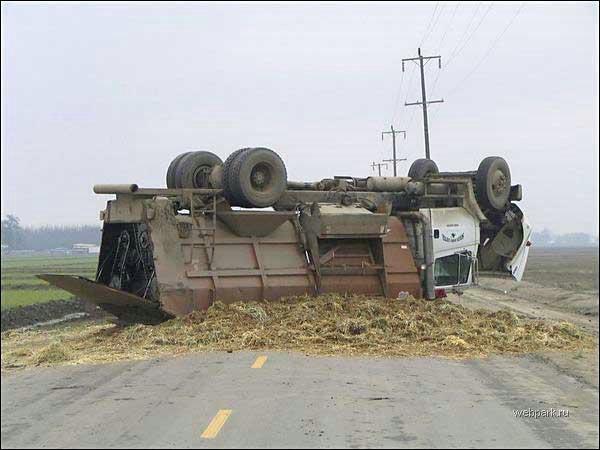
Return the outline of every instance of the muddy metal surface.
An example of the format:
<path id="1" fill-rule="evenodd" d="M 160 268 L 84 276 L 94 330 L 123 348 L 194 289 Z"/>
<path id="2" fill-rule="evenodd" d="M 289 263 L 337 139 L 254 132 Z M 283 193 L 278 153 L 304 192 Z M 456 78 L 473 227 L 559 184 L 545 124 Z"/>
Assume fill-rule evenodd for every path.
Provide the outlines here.
<path id="1" fill-rule="evenodd" d="M 317 358 L 285 353 L 269 353 L 261 368 L 251 368 L 260 353 L 204 354 L 139 362 L 35 370 L 2 376 L 2 447 L 187 447 L 213 448 L 385 447 L 598 447 L 598 388 L 577 379 L 536 357 L 495 357 L 490 359 L 458 361 L 429 358 L 390 359 L 354 358 Z M 569 417 L 515 417 L 515 410 L 568 410 Z"/>

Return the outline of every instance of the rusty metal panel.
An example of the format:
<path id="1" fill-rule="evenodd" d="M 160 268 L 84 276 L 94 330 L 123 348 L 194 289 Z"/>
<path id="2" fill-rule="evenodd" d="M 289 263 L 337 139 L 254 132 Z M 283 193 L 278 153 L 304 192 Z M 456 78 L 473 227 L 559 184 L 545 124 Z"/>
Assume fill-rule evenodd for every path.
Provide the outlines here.
<path id="1" fill-rule="evenodd" d="M 157 211 L 155 217 L 150 221 L 156 271 L 159 281 L 160 299 L 163 309 L 174 315 L 181 315 L 197 309 L 205 309 L 217 299 L 226 302 L 260 300 L 272 300 L 285 296 L 309 294 L 314 293 L 314 283 L 304 254 L 299 244 L 297 232 L 289 217 L 289 213 L 277 214 L 278 225 L 266 236 L 260 237 L 239 236 L 221 220 L 212 221 L 211 217 L 206 215 L 193 218 L 177 216 L 169 217 L 168 211 Z M 187 223 L 189 230 L 183 238 L 177 235 L 173 221 Z M 239 220 L 248 215 L 241 214 Z"/>
<path id="2" fill-rule="evenodd" d="M 371 247 L 381 239 L 368 239 L 330 239 L 320 240 L 319 246 L 324 252 L 321 256 L 321 291 L 325 293 L 360 294 L 382 296 L 386 295 L 385 286 L 380 275 L 383 271 L 383 264 L 376 260 Z"/>
<path id="3" fill-rule="evenodd" d="M 246 237 L 264 237 L 270 235 L 277 228 L 287 221 L 294 218 L 296 216 L 295 212 L 289 212 L 285 211 L 281 212 L 273 211 L 235 211 L 217 211 L 217 217 L 227 225 L 236 235 Z"/>
<path id="4" fill-rule="evenodd" d="M 417 297 L 422 296 L 420 278 L 410 248 L 407 234 L 401 221 L 394 217 L 389 217 L 387 223 L 388 233 L 381 239 L 376 238 L 321 240 L 319 245 L 323 250 L 321 257 L 321 291 L 355 294 L 378 295 L 395 298 L 403 291 Z"/>
<path id="5" fill-rule="evenodd" d="M 331 205 L 328 204 L 319 206 L 320 218 L 320 237 L 335 237 L 358 236 L 362 237 L 379 236 L 385 234 L 388 216 L 385 214 L 371 213 L 359 205 L 344 206 L 342 205 Z"/>
<path id="6" fill-rule="evenodd" d="M 161 301 L 165 310 L 174 315 L 184 314 L 199 308 L 206 308 L 217 299 L 226 302 L 260 300 L 273 300 L 283 296 L 315 294 L 317 282 L 313 271 L 309 265 L 292 222 L 288 220 L 278 227 L 269 236 L 251 238 L 237 235 L 228 227 L 218 220 L 213 240 L 192 231 L 187 239 L 179 239 L 179 245 L 182 271 L 178 275 L 181 280 L 178 286 L 191 290 L 173 293 L 177 285 L 172 283 L 160 283 Z M 401 290 L 420 296 L 420 279 L 411 254 L 406 233 L 401 222 L 395 218 L 387 218 L 389 231 L 383 238 L 337 239 L 319 239 L 323 252 L 321 258 L 320 293 L 359 294 L 396 297 Z M 173 258 L 177 251 L 170 248 L 170 255 L 164 265 L 160 254 L 154 254 L 159 278 L 166 281 L 164 274 L 174 277 Z M 196 226 L 200 229 L 209 228 L 210 219 L 200 217 Z"/>
<path id="7" fill-rule="evenodd" d="M 386 267 L 386 275 L 389 292 L 389 297 L 397 297 L 401 291 L 405 291 L 418 298 L 422 297 L 422 289 L 419 275 L 419 271 L 415 265 L 408 238 L 404 225 L 397 217 L 389 217 L 388 224 L 389 231 L 383 239 L 383 250 Z"/>
<path id="8" fill-rule="evenodd" d="M 291 212 L 219 211 L 215 205 L 196 210 L 192 206 L 188 213 L 178 212 L 179 205 L 171 198 L 119 194 L 117 200 L 110 201 L 105 216 L 105 231 L 103 235 L 103 254 L 109 254 L 124 231 L 130 230 L 132 240 L 119 241 L 126 252 L 126 244 L 138 252 L 130 255 L 137 258 L 142 243 L 155 288 L 151 294 L 152 301 L 134 295 L 138 290 L 129 292 L 113 289 L 110 274 L 103 274 L 102 284 L 53 278 L 52 283 L 83 296 L 87 295 L 97 304 L 113 300 L 118 306 L 155 304 L 169 315 L 181 316 L 200 309 L 206 309 L 217 300 L 228 303 L 238 301 L 274 300 L 286 296 L 326 293 L 355 294 L 396 297 L 401 290 L 417 296 L 421 295 L 420 273 L 414 263 L 407 234 L 400 220 L 383 214 L 375 214 L 355 205 L 347 206 L 321 205 L 314 207 L 314 215 L 305 215 L 303 225 Z M 133 240 L 142 231 L 148 235 L 141 240 Z"/>

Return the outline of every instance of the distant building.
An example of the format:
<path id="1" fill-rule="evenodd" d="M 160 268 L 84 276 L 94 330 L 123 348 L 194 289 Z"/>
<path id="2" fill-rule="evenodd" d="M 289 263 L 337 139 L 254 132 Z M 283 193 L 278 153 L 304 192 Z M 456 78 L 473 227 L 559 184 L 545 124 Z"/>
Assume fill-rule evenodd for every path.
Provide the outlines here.
<path id="1" fill-rule="evenodd" d="M 48 253 L 52 256 L 63 256 L 71 254 L 71 249 L 60 247 L 58 248 L 50 249 Z"/>
<path id="2" fill-rule="evenodd" d="M 89 254 L 91 255 L 100 253 L 100 248 L 101 247 L 96 244 L 92 244 L 78 243 L 77 244 L 73 244 L 71 252 L 73 254 L 77 254 L 84 255 Z"/>

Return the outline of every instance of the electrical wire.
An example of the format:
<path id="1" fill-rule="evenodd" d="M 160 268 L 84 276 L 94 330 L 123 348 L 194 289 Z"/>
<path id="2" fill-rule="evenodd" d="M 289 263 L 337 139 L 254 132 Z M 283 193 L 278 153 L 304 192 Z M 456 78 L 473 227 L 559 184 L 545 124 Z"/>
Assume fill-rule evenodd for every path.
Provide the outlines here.
<path id="1" fill-rule="evenodd" d="M 431 17 L 428 25 L 426 28 L 424 35 L 419 44 L 420 48 L 423 43 L 428 37 L 430 32 L 430 28 L 432 24 L 439 6 L 440 1 L 437 1 L 433 13 Z"/>
<path id="2" fill-rule="evenodd" d="M 392 123 L 394 123 L 398 110 L 399 104 L 403 83 L 405 77 L 405 73 L 406 72 L 402 71 L 401 79 L 399 88 L 396 95 L 394 103 L 394 107 L 392 117 Z"/>
<path id="3" fill-rule="evenodd" d="M 481 65 L 487 58 L 491 53 L 497 45 L 501 39 L 511 26 L 521 12 L 525 5 L 525 2 L 522 2 L 520 6 L 508 23 L 481 58 L 472 69 L 468 72 L 466 76 L 449 90 L 449 94 L 455 93 L 460 90 L 459 88 Z"/>
<path id="4" fill-rule="evenodd" d="M 448 59 L 449 59 L 453 58 L 459 48 L 467 36 L 472 24 L 473 23 L 478 12 L 481 7 L 483 2 L 479 2 L 472 15 L 465 29 L 460 38 L 459 38 L 455 47 L 450 53 L 449 57 L 448 55 Z"/>
<path id="5" fill-rule="evenodd" d="M 427 40 L 432 34 L 436 27 L 439 20 L 442 15 L 446 5 L 442 4 L 432 26 L 429 34 L 427 38 L 427 39 L 422 40 L 420 47 L 424 47 L 423 46 Z"/>
<path id="6" fill-rule="evenodd" d="M 450 19 L 441 38 L 439 43 L 436 48 L 437 49 L 436 54 L 440 54 L 442 46 L 444 42 L 448 32 L 450 30 L 458 9 L 461 2 L 459 1 L 458 0 L 454 9 Z"/>
<path id="7" fill-rule="evenodd" d="M 481 17 L 479 21 L 476 26 L 467 38 L 466 40 L 457 52 L 453 56 L 449 58 L 445 65 L 448 66 L 462 51 L 467 45 L 473 36 L 477 31 L 492 8 L 494 3 L 490 3 L 489 7 L 487 9 Z"/>
<path id="8" fill-rule="evenodd" d="M 437 1 L 434 10 L 431 16 L 420 43 L 419 46 L 420 47 L 424 41 L 428 38 L 430 33 L 432 32 L 435 27 L 437 20 L 434 22 L 439 5 L 440 1 Z M 396 122 L 395 121 L 399 105 L 399 100 L 401 97 L 402 89 L 405 73 L 403 69 L 399 88 L 395 97 L 394 106 L 392 116 L 392 123 Z M 414 67 L 413 67 L 410 75 L 407 87 L 407 92 L 412 85 L 412 81 L 414 74 Z M 408 97 L 407 94 L 405 101 L 405 103 Z M 437 18 L 439 21 L 439 14 Z M 440 12 L 441 15 L 441 9 Z"/>

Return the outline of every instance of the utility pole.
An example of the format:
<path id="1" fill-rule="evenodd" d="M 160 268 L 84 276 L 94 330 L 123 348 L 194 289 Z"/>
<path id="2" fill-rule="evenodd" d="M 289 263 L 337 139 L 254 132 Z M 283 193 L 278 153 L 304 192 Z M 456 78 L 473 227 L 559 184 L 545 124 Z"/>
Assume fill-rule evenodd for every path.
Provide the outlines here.
<path id="1" fill-rule="evenodd" d="M 395 162 L 393 161 L 398 162 L 405 161 L 408 159 L 404 158 L 396 158 L 396 160 L 390 159 L 385 159 L 382 161 L 387 162 Z"/>
<path id="2" fill-rule="evenodd" d="M 405 61 L 411 61 L 418 62 L 420 67 L 422 102 L 405 103 L 405 106 L 422 105 L 423 109 L 423 122 L 424 128 L 425 148 L 426 158 L 431 160 L 430 153 L 429 134 L 428 123 L 427 104 L 432 103 L 441 103 L 445 101 L 443 99 L 439 100 L 427 101 L 425 83 L 424 66 L 430 59 L 438 59 L 438 65 L 441 70 L 441 56 L 422 56 L 420 47 L 418 50 L 418 57 L 412 58 L 402 59 L 402 70 L 405 71 Z"/>
<path id="3" fill-rule="evenodd" d="M 393 162 L 393 172 L 394 176 L 397 176 L 397 167 L 396 144 L 396 134 L 399 133 L 403 133 L 404 137 L 405 140 L 406 138 L 406 131 L 400 130 L 394 130 L 393 124 L 390 128 L 392 130 L 390 131 L 386 131 L 381 133 L 382 141 L 384 140 L 384 136 L 387 134 L 391 134 L 392 135 L 393 147 L 393 159 L 391 160 L 383 160 Z"/>
<path id="4" fill-rule="evenodd" d="M 386 170 L 388 168 L 388 164 L 384 162 L 382 163 L 377 163 L 373 162 L 371 166 L 374 172 L 376 166 L 378 169 L 378 175 L 381 176 L 381 167 L 384 166 L 385 166 Z"/>

